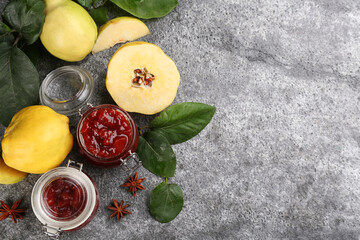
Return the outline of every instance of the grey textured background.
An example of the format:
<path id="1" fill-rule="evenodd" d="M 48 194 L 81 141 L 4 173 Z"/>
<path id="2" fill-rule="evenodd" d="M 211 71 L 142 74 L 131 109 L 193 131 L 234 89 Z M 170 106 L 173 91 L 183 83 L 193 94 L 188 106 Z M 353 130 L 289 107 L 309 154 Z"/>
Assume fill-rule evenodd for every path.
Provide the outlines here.
<path id="1" fill-rule="evenodd" d="M 360 239 L 360 107 L 360 2 L 356 0 L 271 0 L 255 1 L 233 0 L 180 0 L 179 6 L 169 15 L 160 19 L 145 21 L 152 34 L 140 40 L 156 43 L 175 61 L 181 74 L 181 83 L 174 103 L 189 101 L 203 102 L 217 107 L 217 112 L 212 121 L 202 133 L 188 142 L 174 146 L 178 163 L 175 176 L 170 182 L 178 183 L 183 190 L 185 200 L 182 212 L 170 223 L 162 224 L 154 220 L 149 213 L 149 198 L 151 191 L 162 179 L 142 169 L 139 174 L 147 178 L 144 184 L 148 190 L 140 192 L 135 198 L 120 186 L 127 176 L 118 169 L 97 169 L 85 162 L 85 170 L 98 184 L 101 198 L 99 211 L 91 223 L 79 231 L 63 234 L 63 239 L 344 239 Z M 0 198 L 10 202 L 23 198 L 23 206 L 29 209 L 24 219 L 16 225 L 9 219 L 0 222 L 0 239 L 47 239 L 31 209 L 30 198 L 32 187 L 40 175 L 31 175 L 16 185 L 0 185 Z M 74 64 L 89 69 L 96 82 L 96 103 L 113 103 L 104 86 L 108 61 L 119 45 L 96 55 L 89 55 L 84 61 Z M 113 197 L 130 203 L 133 214 L 118 222 L 109 218 L 110 211 L 106 209 Z M 42 80 L 52 69 L 70 64 L 56 59 L 43 50 L 43 57 L 37 66 Z M 154 117 L 132 114 L 140 127 L 145 125 Z M 113 17 L 125 14 L 109 4 L 113 9 L 109 15 Z M 84 162 L 75 148 L 70 156 L 80 162 Z M 7 1 L 1 1 L 2 9 Z"/>

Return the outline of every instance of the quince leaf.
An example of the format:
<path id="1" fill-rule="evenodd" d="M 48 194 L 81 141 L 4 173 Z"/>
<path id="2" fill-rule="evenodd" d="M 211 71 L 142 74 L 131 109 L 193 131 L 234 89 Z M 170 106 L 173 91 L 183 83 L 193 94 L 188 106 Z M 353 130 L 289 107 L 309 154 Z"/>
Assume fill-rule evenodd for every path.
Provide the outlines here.
<path id="1" fill-rule="evenodd" d="M 0 42 L 0 123 L 7 126 L 15 113 L 26 106 L 33 105 L 38 103 L 39 81 L 39 77 L 35 67 L 25 53 L 17 47 L 7 42 Z"/>
<path id="2" fill-rule="evenodd" d="M 176 0 L 109 0 L 112 2 L 116 5 L 122 9 L 139 18 L 147 19 L 154 18 L 159 18 L 164 16 L 168 14 L 178 5 L 178 1 Z"/>
<path id="3" fill-rule="evenodd" d="M 150 210 L 153 217 L 158 221 L 162 223 L 166 223 L 171 221 L 181 212 L 183 205 L 184 200 L 183 199 L 183 194 L 181 188 L 176 184 L 167 184 L 166 182 L 162 182 L 153 190 L 150 196 Z"/>
<path id="4" fill-rule="evenodd" d="M 104 7 L 97 7 L 99 8 L 94 8 L 90 10 L 90 14 L 92 18 L 93 18 L 96 23 L 103 24 L 107 21 L 107 9 Z"/>
<path id="5" fill-rule="evenodd" d="M 137 149 L 137 154 L 138 154 L 143 166 L 148 170 L 153 173 L 159 176 L 166 177 L 173 177 L 175 172 L 176 166 L 176 157 L 173 151 L 171 146 L 165 137 L 158 133 L 149 131 L 144 134 L 144 135 L 139 137 L 139 141 Z"/>
<path id="6" fill-rule="evenodd" d="M 88 8 L 92 5 L 92 0 L 77 0 L 78 3 L 82 6 Z"/>
<path id="7" fill-rule="evenodd" d="M 45 18 L 45 6 L 42 0 L 11 0 L 6 6 L 2 14 L 3 19 L 14 29 L 22 35 L 26 41 L 27 44 L 32 44 L 37 40 L 41 33 Z"/>
<path id="8" fill-rule="evenodd" d="M 150 123 L 150 127 L 151 131 L 159 133 L 166 137 L 170 144 L 175 144 L 187 141 L 188 140 L 195 136 L 203 130 L 211 120 L 216 110 L 216 108 L 212 106 L 201 103 L 186 102 L 171 106 L 165 110 L 157 117 Z"/>
<path id="9" fill-rule="evenodd" d="M 0 23 L 0 41 L 2 42 L 6 42 L 13 43 L 14 41 L 14 37 L 11 32 L 11 30 L 5 23 L 1 22 Z"/>

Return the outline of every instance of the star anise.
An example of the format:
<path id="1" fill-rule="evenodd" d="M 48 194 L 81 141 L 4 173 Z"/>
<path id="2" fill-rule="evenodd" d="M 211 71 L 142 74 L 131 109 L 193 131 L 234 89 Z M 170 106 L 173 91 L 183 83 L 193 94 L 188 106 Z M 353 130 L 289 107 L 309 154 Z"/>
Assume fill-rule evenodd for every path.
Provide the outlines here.
<path id="1" fill-rule="evenodd" d="M 26 211 L 26 209 L 17 209 L 21 202 L 21 199 L 20 199 L 12 205 L 11 209 L 5 202 L 1 201 L 0 202 L 3 209 L 0 209 L 0 213 L 2 213 L 2 215 L 0 217 L 0 221 L 5 219 L 10 215 L 14 223 L 17 223 L 17 219 L 23 219 L 23 216 L 19 213 L 22 213 Z"/>
<path id="2" fill-rule="evenodd" d="M 143 190 L 146 188 L 139 183 L 143 182 L 145 179 L 146 178 L 142 178 L 138 179 L 138 173 L 137 171 L 134 177 L 130 176 L 131 177 L 126 180 L 129 181 L 121 185 L 123 187 L 129 187 L 129 192 L 132 191 L 133 195 L 136 196 L 137 189 L 141 189 Z"/>
<path id="3" fill-rule="evenodd" d="M 123 200 L 119 203 L 117 200 L 113 199 L 112 200 L 113 202 L 115 207 L 111 206 L 108 206 L 107 208 L 114 211 L 110 216 L 110 218 L 111 218 L 116 215 L 117 215 L 117 220 L 119 220 L 121 215 L 121 218 L 124 218 L 125 216 L 125 214 L 133 214 L 130 211 L 125 209 L 131 205 L 127 204 L 123 206 L 124 202 Z"/>

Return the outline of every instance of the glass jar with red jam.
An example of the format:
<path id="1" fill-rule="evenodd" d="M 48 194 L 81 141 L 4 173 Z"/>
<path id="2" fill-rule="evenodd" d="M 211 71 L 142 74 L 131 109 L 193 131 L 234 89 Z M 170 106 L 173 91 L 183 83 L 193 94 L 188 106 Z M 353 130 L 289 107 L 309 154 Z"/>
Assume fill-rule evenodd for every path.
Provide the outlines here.
<path id="1" fill-rule="evenodd" d="M 33 188 L 31 200 L 32 204 L 32 208 L 39 221 L 43 224 L 46 234 L 53 237 L 58 237 L 62 231 L 75 231 L 85 226 L 92 220 L 96 213 L 99 205 L 99 198 L 97 186 L 93 180 L 86 174 L 82 170 L 82 165 L 69 160 L 67 167 L 59 167 L 51 170 L 42 175 L 35 184 Z"/>
<path id="2" fill-rule="evenodd" d="M 130 168 L 128 160 L 132 159 L 135 163 L 135 168 L 139 165 L 139 161 L 135 152 L 138 144 L 138 130 L 134 121 L 128 113 L 119 107 L 114 105 L 106 104 L 90 108 L 82 115 L 77 128 L 77 141 L 81 152 L 88 161 L 97 166 L 102 167 L 115 167 L 121 165 L 128 171 Z"/>

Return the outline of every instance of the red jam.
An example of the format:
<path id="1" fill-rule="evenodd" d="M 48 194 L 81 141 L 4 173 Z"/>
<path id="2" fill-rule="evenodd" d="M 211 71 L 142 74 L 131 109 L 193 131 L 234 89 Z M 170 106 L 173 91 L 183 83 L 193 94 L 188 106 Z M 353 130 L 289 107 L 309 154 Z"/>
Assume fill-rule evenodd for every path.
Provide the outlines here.
<path id="1" fill-rule="evenodd" d="M 45 206 L 50 214 L 54 218 L 58 218 L 62 219 L 71 220 L 75 218 L 80 215 L 84 208 L 86 204 L 85 190 L 75 181 L 66 177 L 58 178 L 50 183 L 45 189 L 43 194 L 43 198 L 45 202 Z"/>
<path id="2" fill-rule="evenodd" d="M 84 156 L 86 160 L 98 167 L 107 168 L 112 168 L 120 165 L 133 153 L 135 153 L 138 145 L 139 135 L 136 124 L 130 115 L 126 111 L 115 105 L 107 104 L 91 107 L 83 115 L 78 124 L 76 135 L 80 153 Z"/>
<path id="3" fill-rule="evenodd" d="M 82 136 L 85 147 L 91 154 L 104 158 L 109 158 L 113 157 L 122 153 L 128 144 L 132 133 L 132 130 L 128 119 L 119 111 L 115 109 L 107 108 L 101 108 L 95 110 L 85 118 L 81 127 L 80 132 Z"/>

